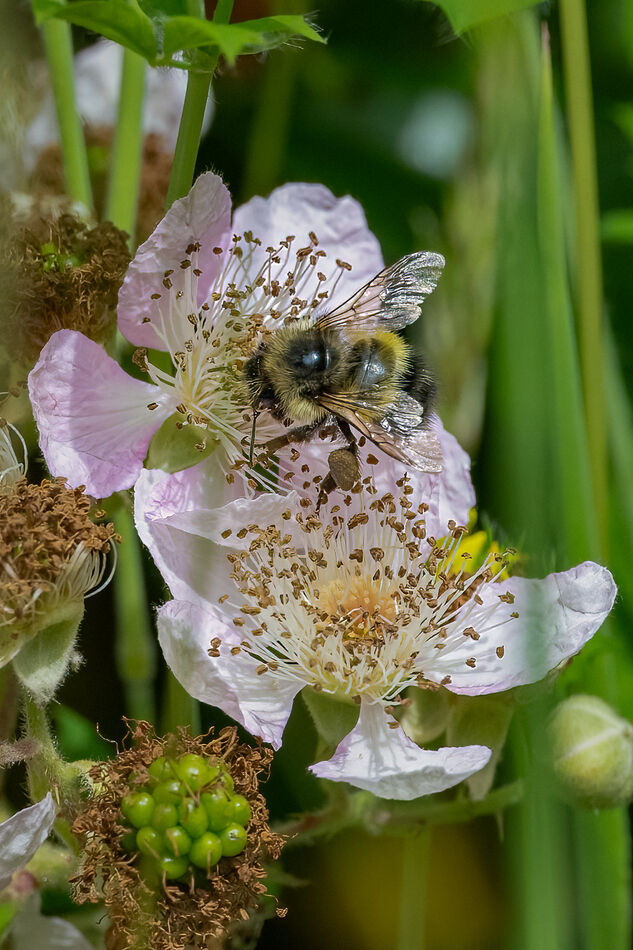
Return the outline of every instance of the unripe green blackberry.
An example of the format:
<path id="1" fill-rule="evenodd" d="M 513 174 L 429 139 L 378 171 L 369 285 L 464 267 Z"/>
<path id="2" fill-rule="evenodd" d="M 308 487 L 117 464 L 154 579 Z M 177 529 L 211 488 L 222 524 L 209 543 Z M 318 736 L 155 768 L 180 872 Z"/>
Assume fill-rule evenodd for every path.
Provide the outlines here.
<path id="1" fill-rule="evenodd" d="M 169 880 L 175 880 L 198 869 L 209 871 L 222 857 L 231 858 L 243 853 L 247 842 L 246 826 L 251 818 L 251 807 L 245 796 L 234 792 L 234 781 L 224 763 L 217 764 L 201 754 L 186 753 L 178 757 L 159 756 L 147 767 L 148 781 L 145 786 L 124 797 L 121 804 L 121 814 L 137 831 L 127 831 L 121 841 L 127 851 L 137 851 L 155 861 L 155 868 Z"/>
<path id="2" fill-rule="evenodd" d="M 582 807 L 604 809 L 626 804 L 633 795 L 633 725 L 618 715 L 607 703 L 595 696 L 580 694 L 565 699 L 554 710 L 549 723 L 549 732 L 553 769 L 562 791 L 568 800 Z"/>
<path id="3" fill-rule="evenodd" d="M 111 920 L 113 939 L 122 945 L 151 946 L 153 950 L 202 950 L 208 946 L 209 935 L 221 938 L 236 920 L 243 920 L 261 907 L 263 863 L 278 858 L 283 840 L 269 829 L 266 804 L 258 788 L 258 775 L 268 769 L 272 756 L 269 750 L 240 743 L 235 729 L 225 727 L 218 736 L 191 737 L 184 729 L 161 740 L 147 723 L 137 723 L 126 747 L 113 759 L 99 763 L 91 768 L 92 793 L 78 812 L 72 828 L 82 843 L 82 864 L 74 882 L 73 895 L 77 902 L 94 901 L 95 891 L 102 894 Z"/>

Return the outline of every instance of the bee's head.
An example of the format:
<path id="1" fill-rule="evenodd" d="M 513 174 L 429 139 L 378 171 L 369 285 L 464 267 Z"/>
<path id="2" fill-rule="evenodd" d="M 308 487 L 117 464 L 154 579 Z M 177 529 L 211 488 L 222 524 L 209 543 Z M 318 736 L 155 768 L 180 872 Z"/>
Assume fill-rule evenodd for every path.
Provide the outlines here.
<path id="1" fill-rule="evenodd" d="M 314 375 L 320 375 L 331 369 L 336 359 L 336 352 L 332 347 L 324 334 L 316 330 L 304 331 L 289 341 L 286 352 L 286 359 L 289 367 L 297 379 L 304 379 Z"/>

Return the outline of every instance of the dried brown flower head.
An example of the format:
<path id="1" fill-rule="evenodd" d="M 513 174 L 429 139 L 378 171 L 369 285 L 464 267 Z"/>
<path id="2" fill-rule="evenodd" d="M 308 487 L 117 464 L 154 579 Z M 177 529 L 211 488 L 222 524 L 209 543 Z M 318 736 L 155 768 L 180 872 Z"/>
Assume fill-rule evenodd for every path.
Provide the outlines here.
<path id="1" fill-rule="evenodd" d="M 184 728 L 176 735 L 159 738 L 147 722 L 139 722 L 131 727 L 127 747 L 112 760 L 98 763 L 89 772 L 95 790 L 74 821 L 73 830 L 82 843 L 83 857 L 80 872 L 72 879 L 75 899 L 79 902 L 104 900 L 113 925 L 109 934 L 110 944 L 120 950 L 150 947 L 154 950 L 206 949 L 214 939 L 221 939 L 235 922 L 248 919 L 257 909 L 265 892 L 263 862 L 279 857 L 283 843 L 282 838 L 269 830 L 267 804 L 258 789 L 258 775 L 269 768 L 273 752 L 240 743 L 235 728 L 226 727 L 214 738 L 212 733 L 194 738 Z M 251 810 L 246 846 L 243 852 L 235 857 L 223 858 L 209 870 L 190 873 L 181 881 L 154 881 L 144 873 L 139 855 L 126 850 L 123 841 L 127 829 L 121 825 L 121 803 L 125 796 L 146 786 L 151 780 L 148 768 L 159 756 L 173 756 L 190 753 L 220 760 L 233 779 L 235 791 L 247 799 Z"/>
<path id="2" fill-rule="evenodd" d="M 3 265 L 0 278 L 5 320 L 5 340 L 13 362 L 30 365 L 36 360 L 40 350 L 54 332 L 61 329 L 76 329 L 99 343 L 105 343 L 114 331 L 118 290 L 130 259 L 125 234 L 108 221 L 92 229 L 77 216 L 65 213 L 59 217 L 41 220 L 29 226 L 8 227 L 4 229 L 2 244 Z"/>
<path id="3" fill-rule="evenodd" d="M 139 244 L 149 236 L 164 213 L 164 205 L 168 187 L 173 155 L 159 134 L 149 133 L 144 137 L 138 205 L 137 236 Z M 96 211 L 99 217 L 103 217 L 107 193 L 108 173 L 114 130 L 107 126 L 87 126 L 85 132 L 90 174 Z M 30 179 L 30 186 L 37 193 L 51 195 L 61 195 L 66 191 L 61 151 L 58 144 L 52 142 L 41 152 Z"/>
<path id="4" fill-rule="evenodd" d="M 70 489 L 62 479 L 44 480 L 39 484 L 28 483 L 12 449 L 7 426 L 0 422 L 0 666 L 10 661 L 27 641 L 38 632 L 43 622 L 54 623 L 57 608 L 65 609 L 68 604 L 82 610 L 84 596 L 101 582 L 116 533 L 112 524 L 96 524 L 91 518 L 91 501 L 80 488 Z"/>

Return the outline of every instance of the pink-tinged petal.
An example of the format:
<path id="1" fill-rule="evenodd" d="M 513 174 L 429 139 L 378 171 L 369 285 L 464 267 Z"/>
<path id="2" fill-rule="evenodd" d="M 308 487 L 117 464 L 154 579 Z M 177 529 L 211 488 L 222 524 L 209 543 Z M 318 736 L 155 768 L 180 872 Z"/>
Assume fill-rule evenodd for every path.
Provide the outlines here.
<path id="1" fill-rule="evenodd" d="M 341 303 L 377 274 L 384 266 L 379 243 L 368 227 L 362 206 L 351 197 L 336 198 L 325 186 L 316 184 L 292 183 L 278 188 L 267 198 L 255 197 L 234 212 L 233 231 L 238 235 L 249 229 L 262 243 L 260 249 L 254 252 L 251 268 L 254 273 L 267 259 L 265 249 L 268 245 L 277 247 L 280 241 L 293 234 L 296 238 L 295 248 L 307 245 L 309 231 L 316 233 L 320 247 L 328 255 L 319 264 L 319 269 L 328 276 L 338 271 L 337 258 L 351 264 L 352 271 L 344 271 L 334 294 L 328 301 L 328 307 Z"/>
<path id="2" fill-rule="evenodd" d="M 232 487 L 227 484 L 219 462 L 214 455 L 193 467 L 175 474 L 143 470 L 135 488 L 135 519 L 139 536 L 148 549 L 174 597 L 202 605 L 215 603 L 225 592 L 231 592 L 233 602 L 241 599 L 230 576 L 231 566 L 227 558 L 227 550 L 244 545 L 235 535 L 241 527 L 254 523 L 262 525 L 279 523 L 282 512 L 289 508 L 289 500 L 275 494 L 264 494 L 251 500 L 235 497 L 242 485 L 237 479 Z"/>
<path id="3" fill-rule="evenodd" d="M 118 313 L 118 324 L 123 335 L 135 345 L 165 350 L 165 344 L 150 322 L 142 323 L 148 317 L 159 329 L 162 325 L 161 310 L 167 308 L 169 295 L 162 283 L 165 271 L 171 270 L 172 297 L 183 287 L 186 277 L 190 278 L 180 266 L 189 245 L 198 242 L 200 246 L 197 267 L 202 273 L 198 285 L 198 306 L 204 301 L 218 271 L 218 256 L 213 253 L 214 246 L 225 246 L 230 230 L 230 216 L 231 202 L 229 193 L 219 176 L 207 171 L 198 178 L 187 196 L 175 201 L 149 238 L 139 248 L 129 267 L 119 294 Z M 182 320 L 181 342 L 187 338 L 186 312 L 173 318 Z M 162 294 L 161 299 L 151 299 L 151 294 Z"/>
<path id="4" fill-rule="evenodd" d="M 225 550 L 206 538 L 180 529 L 168 523 L 168 519 L 176 513 L 195 512 L 208 506 L 221 505 L 229 486 L 214 454 L 198 464 L 178 473 L 169 474 L 159 470 L 143 470 L 135 486 L 134 496 L 135 524 L 141 540 L 148 548 L 166 584 L 175 598 L 192 601 L 197 604 L 216 603 L 222 586 L 228 589 L 229 568 Z"/>
<path id="5" fill-rule="evenodd" d="M 41 351 L 38 361 L 28 378 L 29 393 L 40 435 L 40 445 L 49 468 L 54 476 L 64 476 L 72 486 L 85 485 L 88 493 L 97 497 L 105 497 L 116 491 L 131 487 L 140 474 L 152 435 L 175 409 L 176 398 L 166 397 L 156 386 L 133 379 L 97 344 L 76 331 L 60 330 L 53 335 Z M 149 411 L 148 404 L 158 403 L 156 410 Z"/>
<path id="6" fill-rule="evenodd" d="M 446 676 L 451 677 L 446 687 L 454 692 L 472 695 L 499 691 L 535 682 L 576 654 L 600 627 L 612 608 L 617 589 L 612 576 L 607 569 L 592 562 L 585 562 L 565 572 L 552 574 L 542 580 L 517 577 L 504 581 L 484 585 L 477 590 L 484 604 L 478 605 L 471 600 L 472 609 L 460 611 L 442 650 L 433 650 L 424 676 L 438 683 Z M 478 641 L 462 634 L 465 628 L 472 628 L 479 636 Z M 510 593 L 510 603 L 499 598 Z M 518 617 L 511 618 L 511 613 L 518 613 Z"/>
<path id="7" fill-rule="evenodd" d="M 52 827 L 56 814 L 56 807 L 52 796 L 49 792 L 41 801 L 22 810 L 0 824 L 0 891 L 8 885 L 14 873 L 27 863 L 46 839 Z"/>
<path id="8" fill-rule="evenodd" d="M 158 611 L 157 622 L 160 643 L 167 663 L 178 680 L 189 694 L 200 701 L 220 708 L 254 735 L 278 748 L 295 697 L 304 684 L 292 680 L 284 680 L 269 671 L 258 676 L 256 662 L 242 653 L 232 656 L 229 649 L 240 641 L 239 631 L 229 629 L 216 614 L 182 601 L 171 601 Z M 217 637 L 221 642 L 218 656 L 211 657 L 208 653 L 212 639 Z"/>
<path id="9" fill-rule="evenodd" d="M 368 791 L 382 798 L 409 800 L 448 789 L 483 768 L 490 758 L 491 750 L 484 746 L 472 746 L 444 748 L 435 751 L 423 750 L 408 738 L 400 726 L 391 729 L 390 720 L 381 705 L 363 702 L 361 706 L 358 724 L 340 744 L 331 759 L 311 766 L 311 771 L 319 777 L 335 781 L 343 781 Z"/>
<path id="10" fill-rule="evenodd" d="M 439 476 L 439 508 L 440 536 L 445 533 L 449 520 L 453 520 L 461 525 L 467 525 L 470 509 L 476 505 L 476 498 L 470 475 L 470 458 L 454 436 L 444 428 L 438 416 L 432 415 L 430 425 L 438 436 L 442 446 L 443 468 Z"/>

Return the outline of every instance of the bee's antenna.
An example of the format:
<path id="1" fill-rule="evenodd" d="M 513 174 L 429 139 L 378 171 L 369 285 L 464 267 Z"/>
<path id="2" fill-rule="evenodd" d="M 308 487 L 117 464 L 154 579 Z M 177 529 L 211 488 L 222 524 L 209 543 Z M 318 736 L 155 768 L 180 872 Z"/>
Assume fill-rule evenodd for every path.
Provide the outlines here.
<path id="1" fill-rule="evenodd" d="M 253 410 L 253 420 L 252 424 L 251 437 L 249 457 L 249 463 L 252 468 L 253 464 L 254 452 L 255 441 L 256 425 L 257 419 L 260 413 L 255 407 Z"/>

